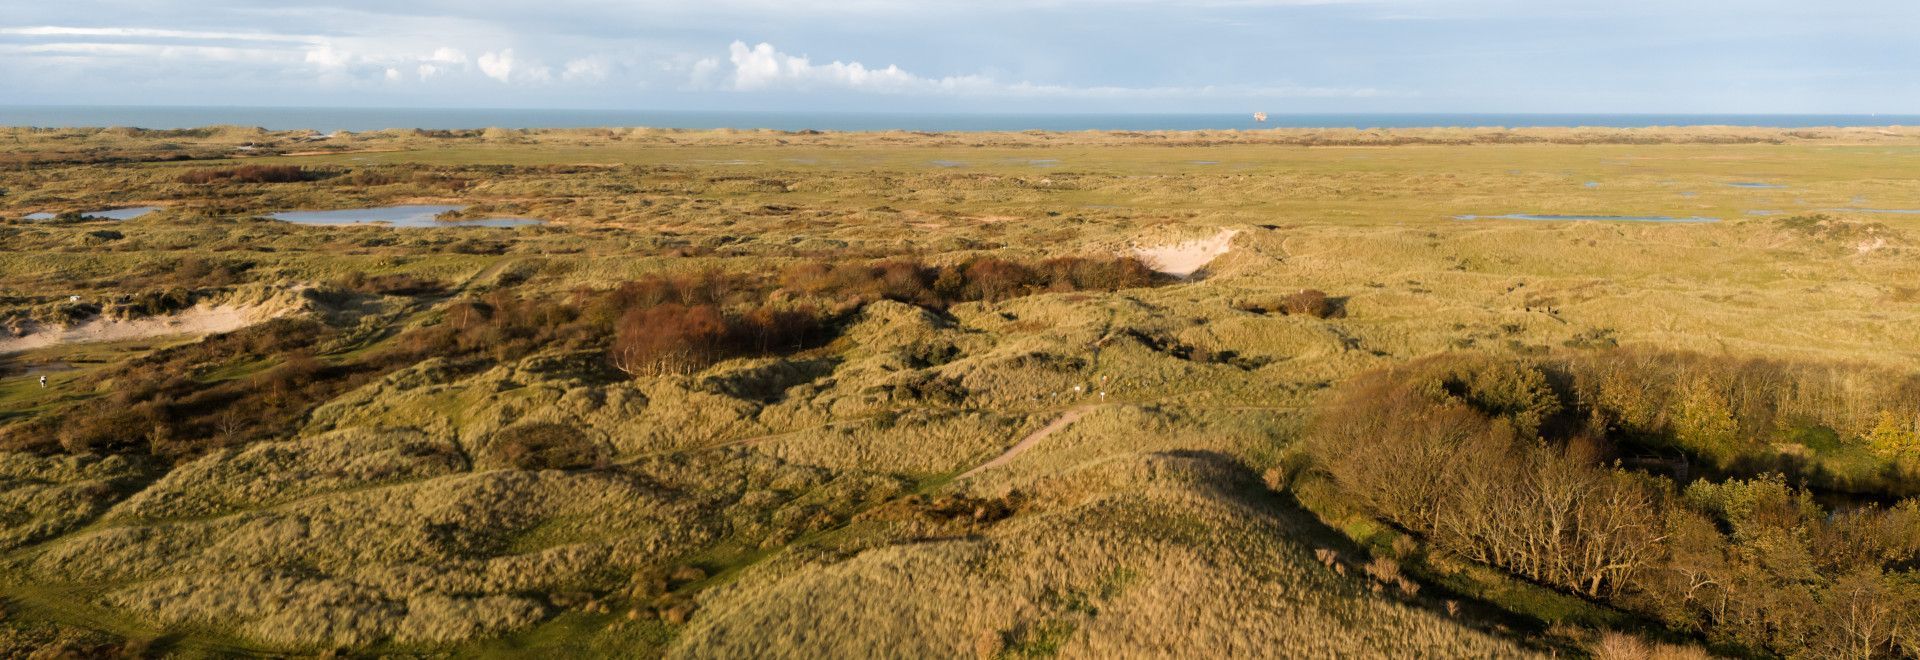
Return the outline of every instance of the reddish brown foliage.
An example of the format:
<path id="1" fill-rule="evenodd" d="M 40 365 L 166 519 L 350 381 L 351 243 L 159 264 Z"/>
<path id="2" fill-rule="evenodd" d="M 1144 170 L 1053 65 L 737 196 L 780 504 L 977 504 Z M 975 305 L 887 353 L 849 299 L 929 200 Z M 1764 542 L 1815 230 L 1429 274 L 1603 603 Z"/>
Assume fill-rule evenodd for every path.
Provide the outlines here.
<path id="1" fill-rule="evenodd" d="M 317 178 L 317 174 L 296 166 L 270 165 L 247 165 L 233 168 L 192 170 L 180 175 L 179 182 L 189 184 L 208 184 L 217 182 L 240 183 L 284 183 L 308 181 Z"/>

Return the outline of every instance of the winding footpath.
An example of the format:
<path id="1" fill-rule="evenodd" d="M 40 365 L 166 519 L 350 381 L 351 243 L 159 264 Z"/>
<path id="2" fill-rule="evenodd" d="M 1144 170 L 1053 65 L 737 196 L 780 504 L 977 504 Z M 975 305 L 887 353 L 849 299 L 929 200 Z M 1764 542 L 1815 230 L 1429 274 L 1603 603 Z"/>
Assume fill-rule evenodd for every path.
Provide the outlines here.
<path id="1" fill-rule="evenodd" d="M 960 475 L 956 480 L 963 480 L 975 474 L 1004 464 L 1023 453 L 1048 436 L 1074 423 L 1093 409 L 1094 405 L 1086 405 L 1070 409 L 1044 427 L 1035 431 L 1022 439 L 1000 455 Z"/>

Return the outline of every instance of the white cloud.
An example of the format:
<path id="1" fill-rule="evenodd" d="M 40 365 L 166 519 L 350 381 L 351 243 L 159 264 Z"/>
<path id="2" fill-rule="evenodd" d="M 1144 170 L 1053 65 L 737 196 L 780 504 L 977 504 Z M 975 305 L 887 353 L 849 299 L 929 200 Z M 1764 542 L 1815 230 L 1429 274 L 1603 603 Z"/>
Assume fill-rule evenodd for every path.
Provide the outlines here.
<path id="1" fill-rule="evenodd" d="M 468 62 L 467 55 L 459 49 L 448 47 L 439 47 L 425 59 L 429 62 L 439 64 L 458 64 L 463 65 Z"/>
<path id="2" fill-rule="evenodd" d="M 501 51 L 484 53 L 477 60 L 478 66 L 483 74 L 504 83 L 510 80 L 514 67 L 514 55 L 512 49 L 506 49 Z"/>
<path id="3" fill-rule="evenodd" d="M 806 57 L 782 53 L 766 42 L 749 48 L 742 40 L 731 43 L 729 59 L 734 68 L 732 87 L 739 90 L 754 90 L 787 87 L 809 88 L 814 87 L 836 87 L 882 91 L 909 91 L 913 89 L 950 84 L 959 79 L 928 80 L 908 73 L 893 65 L 878 69 L 871 69 L 860 63 L 835 61 L 817 66 Z"/>
<path id="4" fill-rule="evenodd" d="M 720 70 L 720 62 L 713 58 L 703 58 L 694 62 L 690 68 L 692 83 L 695 88 L 707 88 L 715 84 L 713 80 Z M 670 62 L 663 65 L 664 69 L 671 70 L 674 64 Z"/>
<path id="5" fill-rule="evenodd" d="M 826 64 L 814 64 L 808 57 L 785 54 L 767 42 L 750 47 L 740 40 L 730 45 L 728 61 L 733 69 L 719 86 L 736 91 L 843 89 L 874 93 L 1002 97 L 1124 99 L 1203 97 L 1240 98 L 1350 98 L 1390 96 L 1387 92 L 1369 88 L 1337 88 L 1282 85 L 1232 85 L 1140 87 L 1051 85 L 1028 82 L 1005 83 L 983 75 L 928 77 L 913 74 L 894 65 L 874 69 L 859 62 L 834 61 Z M 695 88 L 712 88 L 721 64 L 710 58 L 696 61 L 688 70 Z"/>
<path id="6" fill-rule="evenodd" d="M 55 42 L 28 44 L 0 44 L 0 53 L 28 55 L 107 57 L 136 57 L 154 59 L 194 59 L 228 61 L 287 60 L 286 53 L 268 49 L 188 45 L 83 42 Z"/>
<path id="7" fill-rule="evenodd" d="M 595 83 L 603 82 L 609 77 L 610 67 L 606 59 L 598 56 L 594 56 L 567 61 L 560 78 L 568 82 Z"/>
<path id="8" fill-rule="evenodd" d="M 321 37 L 253 32 L 198 31 L 146 28 L 117 27 L 95 28 L 58 26 L 34 26 L 26 27 L 0 28 L 0 35 L 29 36 L 70 36 L 93 37 L 148 38 L 195 40 L 293 42 L 311 43 L 320 41 Z"/>
<path id="9" fill-rule="evenodd" d="M 440 67 L 435 64 L 419 64 L 416 70 L 419 78 L 424 81 L 432 78 L 440 73 Z"/>
<path id="10" fill-rule="evenodd" d="M 403 78 L 401 73 L 397 68 L 389 67 L 385 69 L 384 77 L 389 82 L 398 82 Z"/>
<path id="11" fill-rule="evenodd" d="M 355 58 L 353 54 L 336 48 L 329 44 L 321 44 L 306 49 L 304 61 L 318 66 L 325 69 L 337 69 L 346 67 L 353 62 Z"/>

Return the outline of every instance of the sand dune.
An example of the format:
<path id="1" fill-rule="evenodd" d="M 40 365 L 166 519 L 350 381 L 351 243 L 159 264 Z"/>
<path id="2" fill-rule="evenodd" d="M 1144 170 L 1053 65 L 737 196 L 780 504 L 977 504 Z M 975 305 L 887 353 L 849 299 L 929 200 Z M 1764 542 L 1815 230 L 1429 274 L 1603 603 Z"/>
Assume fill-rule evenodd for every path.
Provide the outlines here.
<path id="1" fill-rule="evenodd" d="M 198 305 L 178 314 L 125 320 L 97 318 L 67 327 L 42 327 L 24 335 L 0 337 L 0 353 L 18 352 L 65 344 L 121 341 L 170 336 L 196 336 L 229 332 L 272 318 L 276 315 L 267 305 Z"/>
<path id="2" fill-rule="evenodd" d="M 1147 262 L 1158 272 L 1183 278 L 1190 277 L 1218 257 L 1230 251 L 1232 239 L 1239 234 L 1238 230 L 1223 230 L 1209 238 L 1156 246 L 1137 248 L 1133 250 L 1134 254 Z"/>

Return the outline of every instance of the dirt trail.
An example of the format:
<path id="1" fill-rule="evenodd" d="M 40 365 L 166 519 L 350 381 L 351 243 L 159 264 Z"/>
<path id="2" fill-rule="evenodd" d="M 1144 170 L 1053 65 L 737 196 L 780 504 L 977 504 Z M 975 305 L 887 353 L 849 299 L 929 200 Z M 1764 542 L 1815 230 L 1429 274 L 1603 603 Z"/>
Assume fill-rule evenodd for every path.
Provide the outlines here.
<path id="1" fill-rule="evenodd" d="M 1070 409 L 1044 427 L 1035 431 L 1019 441 L 1002 454 L 960 475 L 956 480 L 963 480 L 979 472 L 1002 465 L 1010 461 L 1050 435 L 1061 430 L 1077 421 L 1093 409 L 1091 404 Z"/>

